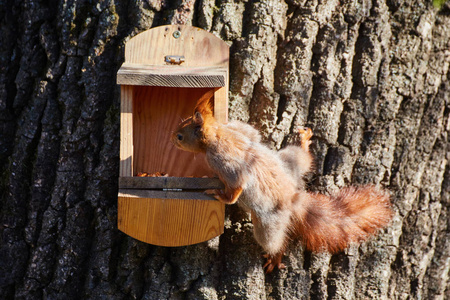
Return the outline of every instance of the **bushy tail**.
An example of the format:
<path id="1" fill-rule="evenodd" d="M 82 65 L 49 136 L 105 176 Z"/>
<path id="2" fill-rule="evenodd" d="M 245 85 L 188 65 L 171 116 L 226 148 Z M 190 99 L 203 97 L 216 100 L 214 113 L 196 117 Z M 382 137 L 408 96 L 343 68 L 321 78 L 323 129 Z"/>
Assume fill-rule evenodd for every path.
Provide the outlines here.
<path id="1" fill-rule="evenodd" d="M 390 206 L 389 194 L 382 190 L 373 186 L 359 187 L 361 188 L 350 187 L 342 189 L 336 194 L 329 196 L 318 194 L 312 194 L 305 192 L 299 193 L 294 203 L 294 230 L 291 234 L 299 238 L 304 244 L 308 250 L 315 251 L 327 250 L 332 253 L 338 252 L 348 247 L 350 243 L 363 241 L 378 230 L 388 224 L 391 219 L 393 214 Z"/>

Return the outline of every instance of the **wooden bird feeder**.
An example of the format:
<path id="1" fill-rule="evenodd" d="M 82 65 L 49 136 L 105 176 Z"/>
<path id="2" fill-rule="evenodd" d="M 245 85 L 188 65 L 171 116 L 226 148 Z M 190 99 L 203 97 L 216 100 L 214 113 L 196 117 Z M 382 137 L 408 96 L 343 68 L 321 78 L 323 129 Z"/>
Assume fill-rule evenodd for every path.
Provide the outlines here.
<path id="1" fill-rule="evenodd" d="M 121 85 L 120 175 L 118 201 L 118 228 L 125 233 L 143 242 L 163 246 L 183 246 L 206 241 L 223 233 L 225 205 L 203 192 L 208 189 L 223 188 L 222 184 L 205 162 L 203 154 L 194 154 L 177 149 L 170 140 L 171 134 L 183 119 L 192 115 L 196 103 L 207 90 L 214 89 L 214 117 L 220 122 L 227 123 L 228 105 L 228 74 L 229 48 L 227 44 L 207 31 L 189 26 L 169 25 L 150 29 L 130 39 L 125 45 L 125 61 L 117 74 L 117 83 Z M 167 173 L 170 177 L 137 177 L 140 172 L 154 173 L 159 172 Z"/>

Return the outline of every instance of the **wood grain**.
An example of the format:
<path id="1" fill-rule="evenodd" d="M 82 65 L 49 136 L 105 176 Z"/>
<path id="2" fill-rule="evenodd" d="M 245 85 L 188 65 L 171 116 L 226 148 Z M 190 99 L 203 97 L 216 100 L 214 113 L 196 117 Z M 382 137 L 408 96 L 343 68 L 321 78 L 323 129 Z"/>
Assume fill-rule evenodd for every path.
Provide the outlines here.
<path id="1" fill-rule="evenodd" d="M 170 25 L 154 28 L 144 32 L 130 39 L 125 46 L 125 61 L 117 75 L 117 82 L 122 85 L 121 112 L 120 184 L 118 217 L 119 229 L 135 238 L 148 243 L 165 246 L 181 246 L 202 242 L 223 233 L 225 205 L 210 196 L 199 192 L 179 192 L 186 189 L 197 190 L 219 188 L 223 186 L 217 179 L 212 180 L 215 175 L 207 165 L 203 154 L 195 154 L 177 149 L 171 142 L 171 134 L 182 120 L 192 115 L 195 105 L 202 95 L 211 88 L 215 89 L 214 104 L 214 114 L 220 122 L 227 122 L 228 104 L 228 74 L 229 46 L 214 35 L 198 28 L 187 26 Z M 140 172 L 150 173 L 163 172 L 179 178 L 164 179 L 158 178 L 140 178 L 132 176 Z M 168 55 L 185 56 L 185 61 L 180 65 L 172 65 L 163 59 Z M 210 178 L 182 178 L 191 176 L 198 177 L 208 176 Z M 181 34 L 177 39 L 173 34 L 176 30 Z M 172 189 L 165 192 L 161 189 Z"/>
<path id="2" fill-rule="evenodd" d="M 139 85 L 156 86 L 179 87 L 191 87 L 195 88 L 206 87 L 221 87 L 225 86 L 227 71 L 225 67 L 197 67 L 175 66 L 152 66 L 137 64 L 132 64 L 124 63 L 117 74 L 117 83 L 124 85 Z"/>
<path id="3" fill-rule="evenodd" d="M 164 246 L 183 246 L 203 242 L 219 235 L 223 233 L 224 215 L 224 205 L 217 201 L 208 201 L 193 199 L 165 199 L 139 198 L 129 195 L 119 195 L 118 202 L 118 228 L 125 233 L 141 241 L 155 245 Z M 196 197 L 195 193 L 191 196 Z"/>
<path id="4" fill-rule="evenodd" d="M 167 199 L 175 199 L 182 200 L 180 199 L 191 200 L 198 200 L 219 201 L 211 195 L 205 192 L 193 191 L 183 191 L 161 190 L 137 189 L 119 189 L 119 197 L 142 198 L 163 199 L 164 201 Z"/>
<path id="5" fill-rule="evenodd" d="M 119 177 L 119 189 L 171 189 L 194 190 L 219 189 L 224 188 L 223 183 L 217 178 L 197 178 L 175 177 Z"/>
<path id="6" fill-rule="evenodd" d="M 133 176 L 133 119 L 132 115 L 133 107 L 133 87 L 129 86 L 121 86 L 121 113 L 120 120 L 121 124 L 120 131 L 120 168 L 119 173 L 121 177 L 128 176 Z"/>
<path id="7" fill-rule="evenodd" d="M 214 116 L 219 122 L 223 123 L 227 123 L 228 119 L 228 87 L 226 86 L 216 90 L 214 96 Z"/>
<path id="8" fill-rule="evenodd" d="M 204 155 L 200 153 L 196 154 L 177 149 L 170 140 L 172 133 L 182 120 L 192 115 L 197 100 L 205 93 L 207 89 L 199 88 L 179 88 L 134 86 L 134 93 L 133 120 L 133 143 L 134 147 L 133 162 L 133 170 L 135 174 L 139 172 L 146 172 L 150 173 L 159 172 L 164 172 L 176 177 L 186 177 L 190 176 L 199 177 L 207 176 L 214 177 L 214 172 L 207 166 Z"/>
<path id="9" fill-rule="evenodd" d="M 208 66 L 206 67 L 219 66 L 228 67 L 229 55 L 229 46 L 219 38 L 206 31 L 196 27 L 180 25 L 167 25 L 150 29 L 139 34 L 132 38 L 126 43 L 125 54 L 125 63 L 148 65 L 169 65 L 165 61 L 165 56 L 170 55 L 185 56 L 185 62 L 181 64 L 188 67 L 191 66 L 197 67 Z M 180 38 L 174 38 L 173 34 L 176 30 L 180 32 Z"/>

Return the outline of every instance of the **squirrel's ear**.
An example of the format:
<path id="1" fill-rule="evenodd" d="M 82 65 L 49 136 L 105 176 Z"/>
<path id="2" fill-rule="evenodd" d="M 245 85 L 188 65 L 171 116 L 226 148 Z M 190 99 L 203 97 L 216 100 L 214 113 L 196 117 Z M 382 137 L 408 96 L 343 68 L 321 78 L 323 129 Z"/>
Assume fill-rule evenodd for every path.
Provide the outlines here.
<path id="1" fill-rule="evenodd" d="M 195 124 L 200 125 L 201 125 L 205 122 L 204 121 L 202 114 L 200 112 L 196 111 L 193 116 L 193 120 Z"/>
<path id="2" fill-rule="evenodd" d="M 199 112 L 205 116 L 209 115 L 213 116 L 213 111 L 211 99 L 213 98 L 214 94 L 214 89 L 210 89 L 198 100 L 196 106 L 194 110 L 194 114 L 198 112 Z"/>

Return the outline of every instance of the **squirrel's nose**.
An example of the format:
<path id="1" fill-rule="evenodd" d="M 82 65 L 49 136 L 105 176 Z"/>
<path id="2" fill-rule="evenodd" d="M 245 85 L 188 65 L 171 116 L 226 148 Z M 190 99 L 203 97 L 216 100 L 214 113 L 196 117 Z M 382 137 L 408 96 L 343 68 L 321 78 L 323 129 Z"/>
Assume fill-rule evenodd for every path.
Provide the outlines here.
<path id="1" fill-rule="evenodd" d="M 179 141 L 182 141 L 183 139 L 183 135 L 179 133 L 176 135 L 176 136 Z"/>

